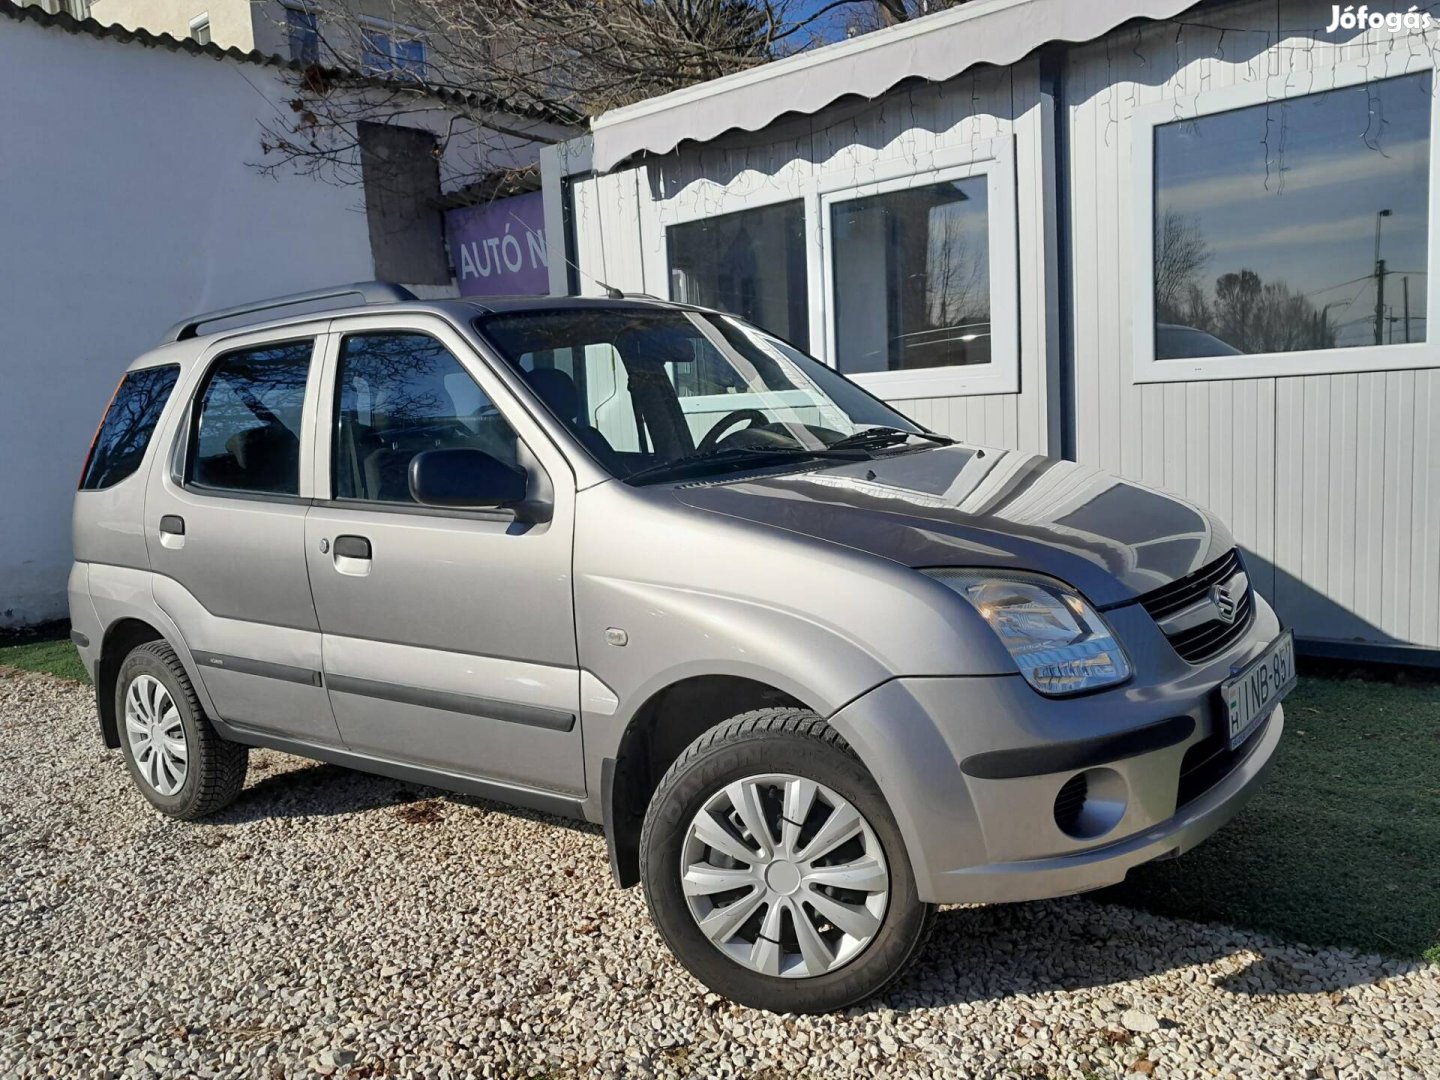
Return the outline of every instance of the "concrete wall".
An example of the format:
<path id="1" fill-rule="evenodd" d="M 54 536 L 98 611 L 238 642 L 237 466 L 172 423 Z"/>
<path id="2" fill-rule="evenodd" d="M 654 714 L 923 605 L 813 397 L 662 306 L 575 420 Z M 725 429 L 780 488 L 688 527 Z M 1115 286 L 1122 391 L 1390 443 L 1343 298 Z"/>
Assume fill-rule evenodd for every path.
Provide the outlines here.
<path id="1" fill-rule="evenodd" d="M 298 177 L 266 178 L 249 165 L 260 158 L 258 118 L 283 107 L 287 92 L 277 70 L 96 39 L 24 22 L 0 25 L 0 236 L 0 295 L 3 299 L 0 416 L 0 626 L 64 615 L 71 499 L 92 433 L 124 367 L 186 313 L 373 275 L 361 190 Z"/>

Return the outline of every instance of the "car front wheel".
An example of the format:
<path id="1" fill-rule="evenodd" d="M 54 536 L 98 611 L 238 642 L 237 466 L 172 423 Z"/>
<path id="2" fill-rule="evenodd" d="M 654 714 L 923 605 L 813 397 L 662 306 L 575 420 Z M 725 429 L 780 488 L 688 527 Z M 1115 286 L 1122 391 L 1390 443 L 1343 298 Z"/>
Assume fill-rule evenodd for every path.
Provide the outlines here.
<path id="1" fill-rule="evenodd" d="M 919 900 L 898 827 L 880 790 L 843 738 L 816 715 L 803 709 L 767 709 L 740 715 L 697 738 L 666 773 L 652 801 L 641 838 L 642 867 L 651 915 L 675 955 L 705 986 L 737 1002 L 778 1012 L 821 1012 L 842 1008 L 876 994 L 898 976 L 920 948 L 931 926 L 934 907 Z"/>

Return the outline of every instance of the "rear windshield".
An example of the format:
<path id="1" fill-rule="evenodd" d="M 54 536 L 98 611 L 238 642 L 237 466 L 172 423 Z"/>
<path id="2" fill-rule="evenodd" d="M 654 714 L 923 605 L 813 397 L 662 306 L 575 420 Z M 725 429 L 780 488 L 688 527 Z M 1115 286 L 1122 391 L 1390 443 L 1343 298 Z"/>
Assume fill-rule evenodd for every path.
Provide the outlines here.
<path id="1" fill-rule="evenodd" d="M 128 372 L 119 385 L 97 433 L 80 484 L 81 491 L 107 488 L 133 474 L 139 467 L 164 407 L 178 379 L 179 365 L 165 365 Z"/>

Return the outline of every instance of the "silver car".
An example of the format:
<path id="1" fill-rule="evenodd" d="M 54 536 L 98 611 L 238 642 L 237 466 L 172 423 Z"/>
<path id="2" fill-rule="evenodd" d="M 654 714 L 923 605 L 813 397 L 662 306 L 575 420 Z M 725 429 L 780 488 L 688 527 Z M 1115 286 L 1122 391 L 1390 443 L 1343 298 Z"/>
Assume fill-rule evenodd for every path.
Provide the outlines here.
<path id="1" fill-rule="evenodd" d="M 240 794 L 252 745 L 603 824 L 616 882 L 643 883 L 654 922 L 680 961 L 715 992 L 759 1008 L 806 1013 L 843 1007 L 881 991 L 920 949 L 939 903 L 1025 901 L 1118 883 L 1133 866 L 1185 852 L 1233 816 L 1273 758 L 1295 669 L 1292 639 L 1251 585 L 1232 536 L 1206 510 L 1081 464 L 957 442 L 928 431 L 782 340 L 726 314 L 645 298 L 420 302 L 394 286 L 364 284 L 194 317 L 129 367 L 98 430 L 77 495 L 69 595 L 74 639 L 95 682 L 102 740 L 121 751 L 138 789 L 159 811 L 185 820 L 215 813 Z M 363 302 L 314 314 L 315 304 L 352 294 Z"/>

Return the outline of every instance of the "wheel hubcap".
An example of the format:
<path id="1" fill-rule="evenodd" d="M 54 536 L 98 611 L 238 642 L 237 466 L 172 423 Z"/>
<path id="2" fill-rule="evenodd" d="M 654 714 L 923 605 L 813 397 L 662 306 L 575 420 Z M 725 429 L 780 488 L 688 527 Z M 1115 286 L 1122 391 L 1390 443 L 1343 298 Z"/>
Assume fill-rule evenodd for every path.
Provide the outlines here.
<path id="1" fill-rule="evenodd" d="M 125 724 L 128 743 L 140 775 L 151 788 L 161 795 L 172 796 L 184 785 L 188 769 L 188 745 L 180 715 L 166 687 L 154 676 L 141 674 L 130 683 L 125 700 Z"/>
<path id="2" fill-rule="evenodd" d="M 848 801 L 824 785 L 791 774 L 766 774 L 735 781 L 714 794 L 690 822 L 682 849 L 682 885 L 691 914 L 706 937 L 725 955 L 757 973 L 792 978 L 814 977 L 843 966 L 870 944 L 882 924 L 888 902 L 889 876 L 883 849 L 868 822 Z"/>

